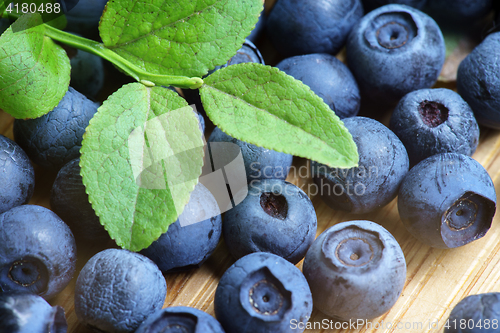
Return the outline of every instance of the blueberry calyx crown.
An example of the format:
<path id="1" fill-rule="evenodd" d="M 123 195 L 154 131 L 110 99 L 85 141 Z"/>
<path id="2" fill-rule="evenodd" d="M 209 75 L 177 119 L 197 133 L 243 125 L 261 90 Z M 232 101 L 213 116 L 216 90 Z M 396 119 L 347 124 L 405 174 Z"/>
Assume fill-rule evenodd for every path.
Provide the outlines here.
<path id="1" fill-rule="evenodd" d="M 265 213 L 272 217 L 277 218 L 281 220 L 285 220 L 287 216 L 288 208 L 288 204 L 286 199 L 283 195 L 270 192 L 266 192 L 261 194 L 260 199 L 260 204 Z"/>
<path id="2" fill-rule="evenodd" d="M 249 304 L 252 312 L 260 318 L 266 321 L 272 321 L 281 319 L 291 309 L 291 292 L 285 289 L 283 285 L 273 274 L 267 267 L 263 267 L 250 275 L 242 285 L 240 302 Z"/>
<path id="3" fill-rule="evenodd" d="M 372 265 L 376 265 L 381 258 L 385 247 L 378 233 L 360 228 L 355 226 L 349 226 L 345 228 L 329 234 L 323 241 L 322 246 L 322 253 L 325 259 L 337 269 L 342 268 L 349 269 L 364 268 Z"/>
<path id="4" fill-rule="evenodd" d="M 34 294 L 40 294 L 47 290 L 48 278 L 49 275 L 46 267 L 39 259 L 30 257 L 25 257 L 11 263 L 0 270 L 0 290 L 5 291 L 17 291 L 22 292 L 27 291 Z"/>
<path id="5" fill-rule="evenodd" d="M 391 50 L 401 48 L 410 43 L 417 35 L 418 30 L 415 22 L 410 14 L 405 12 L 387 12 L 380 15 L 373 19 L 372 24 L 370 24 L 364 32 L 365 38 L 370 44 L 374 46 L 378 45 L 385 49 Z"/>
<path id="6" fill-rule="evenodd" d="M 422 120 L 426 125 L 433 128 L 438 126 L 445 122 L 448 118 L 449 112 L 448 108 L 442 104 L 434 101 L 423 100 L 419 105 L 418 110 Z"/>
<path id="7" fill-rule="evenodd" d="M 451 205 L 442 215 L 441 232 L 441 236 L 446 245 L 451 248 L 461 246 L 469 243 L 484 236 L 491 226 L 492 221 L 495 211 L 495 203 L 480 195 L 473 192 L 466 192 Z"/>

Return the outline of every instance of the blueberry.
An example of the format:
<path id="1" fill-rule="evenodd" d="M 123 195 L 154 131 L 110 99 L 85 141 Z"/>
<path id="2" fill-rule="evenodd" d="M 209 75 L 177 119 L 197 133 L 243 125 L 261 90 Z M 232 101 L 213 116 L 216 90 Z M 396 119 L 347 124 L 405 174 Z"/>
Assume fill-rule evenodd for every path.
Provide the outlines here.
<path id="1" fill-rule="evenodd" d="M 87 37 L 93 37 L 98 34 L 98 27 L 100 19 L 107 3 L 107 0 L 78 0 L 78 3 L 70 11 L 66 13 L 67 25 L 66 29 L 69 31 L 79 33 Z"/>
<path id="2" fill-rule="evenodd" d="M 199 182 L 189 197 L 190 199 L 179 218 L 174 223 L 170 225 L 167 232 L 163 234 L 147 248 L 141 251 L 141 253 L 154 261 L 162 272 L 170 272 L 183 271 L 198 267 L 206 261 L 215 249 L 219 242 L 222 231 L 222 220 L 220 214 L 220 210 L 216 200 L 209 190 Z"/>
<path id="3" fill-rule="evenodd" d="M 446 322 L 445 326 L 444 333 L 476 333 L 485 332 L 496 333 L 500 332 L 499 322 L 500 318 L 500 293 L 496 292 L 477 294 L 468 296 L 461 300 L 452 310 L 449 317 Z"/>
<path id="4" fill-rule="evenodd" d="M 392 106 L 407 93 L 418 89 L 429 88 L 436 82 L 445 60 L 445 48 L 444 39 L 439 27 L 433 19 L 419 10 L 408 6 L 396 4 L 390 4 L 378 8 L 364 16 L 353 28 L 347 40 L 346 49 L 347 53 L 346 57 L 348 65 L 357 81 L 360 89 L 362 98 L 366 98 L 369 103 L 376 102 L 382 105 Z"/>
<path id="5" fill-rule="evenodd" d="M 71 69 L 71 78 L 70 85 L 78 91 L 89 98 L 95 98 L 104 85 L 104 67 L 102 58 L 93 54 L 77 49 L 73 49 L 69 52 Z"/>
<path id="6" fill-rule="evenodd" d="M 363 6 L 366 12 L 372 11 L 374 9 L 392 3 L 401 4 L 413 7 L 418 9 L 422 9 L 426 3 L 428 1 L 426 0 L 362 0 L 363 4 Z"/>
<path id="7" fill-rule="evenodd" d="M 33 162 L 46 169 L 57 171 L 71 160 L 80 156 L 79 152 L 84 132 L 90 120 L 97 111 L 98 103 L 94 103 L 78 92 L 70 86 L 68 91 L 58 105 L 50 112 L 40 118 L 24 120 L 16 119 L 13 128 L 15 141 L 22 147 Z"/>
<path id="8" fill-rule="evenodd" d="M 462 24 L 468 21 L 479 19 L 487 15 L 493 7 L 494 0 L 428 0 L 424 9 L 430 15 L 440 22 L 447 23 Z"/>
<path id="9" fill-rule="evenodd" d="M 398 243 L 386 229 L 375 223 L 364 220 L 358 220 L 339 223 L 329 228 L 319 235 L 308 251 L 304 260 L 303 271 L 311 289 L 315 307 L 325 314 L 340 320 L 372 319 L 385 313 L 395 304 L 403 289 L 406 277 L 406 265 L 404 255 Z"/>
<path id="10" fill-rule="evenodd" d="M 399 138 L 405 146 L 410 160 L 410 164 L 414 165 L 426 158 L 435 154 L 449 152 L 459 153 L 471 156 L 476 150 L 479 140 L 479 128 L 471 108 L 457 93 L 451 90 L 442 88 L 443 89 L 424 89 L 411 92 L 406 95 L 400 100 L 393 113 L 390 122 L 390 128 Z"/>
<path id="11" fill-rule="evenodd" d="M 298 263 L 304 256 L 307 250 L 314 240 L 317 227 L 317 219 L 314 207 L 308 196 L 298 187 L 284 180 L 270 179 L 271 180 L 254 181 L 250 183 L 247 196 L 240 204 L 225 213 L 223 229 L 224 239 L 230 253 L 237 259 L 254 252 L 269 252 L 280 256 L 294 264 Z"/>
<path id="12" fill-rule="evenodd" d="M 89 242 L 105 242 L 111 239 L 109 235 L 99 221 L 89 201 L 80 173 L 79 158 L 71 161 L 61 168 L 53 184 L 50 196 L 50 202 L 51 208 L 71 229 L 77 241 Z"/>
<path id="13" fill-rule="evenodd" d="M 220 128 L 216 127 L 212 132 L 208 140 L 209 143 L 218 142 L 228 142 L 236 144 L 240 147 L 246 172 L 247 180 L 249 183 L 254 180 L 267 179 L 273 178 L 285 180 L 292 164 L 293 157 L 292 155 L 263 148 L 234 138 L 223 132 Z M 213 156 L 216 158 L 225 160 L 225 156 Z"/>
<path id="14" fill-rule="evenodd" d="M 484 236 L 491 226 L 496 207 L 496 195 L 493 182 L 484 167 L 469 156 L 453 153 L 442 153 L 430 157 L 422 161 L 411 169 L 403 180 L 398 195 L 398 208 L 400 217 L 408 231 L 422 242 L 438 248 L 453 248 L 465 245 Z"/>
<path id="15" fill-rule="evenodd" d="M 283 60 L 275 66 L 288 74 L 301 81 L 308 86 L 319 96 L 323 99 L 326 104 L 333 110 L 338 117 L 344 118 L 356 116 L 359 110 L 360 104 L 360 96 L 358 86 L 352 74 L 346 65 L 332 55 L 324 54 L 310 54 L 306 55 L 290 57 Z"/>
<path id="16" fill-rule="evenodd" d="M 471 107 L 479 124 L 490 128 L 500 129 L 500 63 L 498 59 L 500 55 L 500 31 L 489 35 L 460 63 L 457 74 L 457 91 Z"/>
<path id="17" fill-rule="evenodd" d="M 28 203 L 32 196 L 34 191 L 35 181 L 35 175 L 33 167 L 27 155 L 15 142 L 0 134 L 0 214 L 5 212 L 14 207 Z"/>
<path id="18" fill-rule="evenodd" d="M 58 306 L 52 306 L 41 297 L 36 295 L 28 294 L 0 293 L 0 332 L 7 333 L 67 333 L 67 324 L 63 307 Z"/>
<path id="19" fill-rule="evenodd" d="M 76 269 L 76 247 L 74 238 L 68 226 L 54 213 L 46 208 L 34 205 L 23 205 L 14 208 L 0 215 L 0 292 L 11 291 L 37 294 L 46 299 L 50 299 L 64 289 L 70 281 Z"/>
<path id="20" fill-rule="evenodd" d="M 224 328 L 226 333 L 272 333 L 291 332 L 291 327 L 293 323 L 305 325 L 312 312 L 312 296 L 306 280 L 298 268 L 284 259 L 271 253 L 260 252 L 250 254 L 238 260 L 225 272 L 220 280 L 215 293 L 214 304 L 215 315 Z M 303 332 L 300 328 L 297 332 Z"/>
<path id="21" fill-rule="evenodd" d="M 10 24 L 11 24 L 9 20 L 5 18 L 0 18 L 0 34 L 1 34 L 6 30 L 9 28 Z"/>
<path id="22" fill-rule="evenodd" d="M 255 43 L 259 38 L 262 34 L 265 29 L 265 25 L 267 20 L 267 16 L 264 10 L 263 10 L 260 15 L 255 27 L 247 38 L 250 42 Z"/>
<path id="23" fill-rule="evenodd" d="M 111 333 L 121 333 L 134 332 L 149 315 L 162 308 L 166 295 L 167 290 L 166 281 L 157 266 L 149 259 L 142 255 L 122 249 L 108 249 L 95 254 L 83 267 L 76 281 L 75 294 L 75 312 L 80 322 L 90 328 Z"/>
<path id="24" fill-rule="evenodd" d="M 396 197 L 398 189 L 409 168 L 409 162 L 407 153 L 403 144 L 393 132 L 376 120 L 363 117 L 344 118 L 344 124 L 351 134 L 357 146 L 359 157 L 358 167 L 348 169 L 330 168 L 325 165 L 315 162 L 311 162 L 311 172 L 315 183 L 319 187 L 318 191 L 321 197 L 332 209 L 341 210 L 357 214 L 370 212 L 384 206 Z"/>
<path id="25" fill-rule="evenodd" d="M 246 39 L 242 46 L 236 53 L 236 54 L 229 59 L 225 65 L 217 66 L 207 74 L 207 76 L 213 73 L 217 70 L 232 65 L 243 63 L 259 63 L 265 65 L 264 60 L 260 52 L 253 42 L 248 39 Z"/>
<path id="26" fill-rule="evenodd" d="M 204 312 L 195 308 L 182 306 L 176 306 L 174 307 L 168 307 L 155 312 L 146 319 L 139 327 L 135 333 L 187 333 L 225 333 L 220 323 L 215 318 Z"/>
<path id="27" fill-rule="evenodd" d="M 334 54 L 338 53 L 345 43 L 347 36 L 354 25 L 363 15 L 363 8 L 360 0 L 277 0 L 268 16 L 266 25 L 268 37 L 277 50 L 286 57 L 312 53 L 325 53 Z"/>

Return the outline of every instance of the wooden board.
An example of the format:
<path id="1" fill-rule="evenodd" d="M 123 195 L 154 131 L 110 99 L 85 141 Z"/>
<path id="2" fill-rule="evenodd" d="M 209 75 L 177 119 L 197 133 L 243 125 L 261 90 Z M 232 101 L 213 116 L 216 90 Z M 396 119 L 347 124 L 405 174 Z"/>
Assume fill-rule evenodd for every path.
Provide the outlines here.
<path id="1" fill-rule="evenodd" d="M 310 195 L 318 217 L 318 235 L 328 227 L 340 222 L 357 219 L 367 219 L 381 224 L 392 233 L 402 247 L 407 263 L 407 280 L 402 294 L 395 306 L 383 316 L 355 328 L 335 329 L 342 324 L 332 321 L 315 309 L 309 322 L 317 329 L 309 329 L 305 332 L 442 332 L 448 316 L 454 305 L 467 295 L 500 290 L 500 216 L 496 216 L 490 230 L 484 238 L 457 249 L 447 250 L 434 249 L 419 242 L 408 233 L 399 218 L 396 199 L 375 213 L 355 215 L 333 210 L 326 206 L 318 196 L 308 190 L 312 183 L 309 175 L 304 171 L 307 163 L 304 159 L 295 158 L 295 172 L 288 177 L 289 181 L 297 185 Z M 223 273 L 234 261 L 221 241 L 214 254 L 201 268 L 185 273 L 165 275 L 168 291 L 163 307 L 181 305 L 195 307 L 214 315 L 213 300 L 218 281 Z M 104 244 L 97 244 L 78 249 L 78 270 L 71 282 L 51 303 L 61 305 L 65 310 L 69 326 L 68 333 L 88 333 L 93 332 L 79 324 L 74 309 L 74 288 L 78 272 L 92 255 L 105 248 Z M 479 146 L 473 157 L 486 168 L 493 180 L 496 188 L 500 190 L 500 132 L 482 128 Z M 29 202 L 50 208 L 49 201 L 50 188 L 56 175 L 42 170 L 36 167 L 36 185 L 34 198 Z M 0 134 L 13 138 L 12 130 L 13 118 L 0 110 Z M 388 124 L 389 114 L 379 117 L 383 123 Z M 448 77 L 454 75 L 454 69 L 446 68 Z M 454 88 L 453 82 L 440 85 Z M 296 266 L 302 269 L 302 261 Z"/>

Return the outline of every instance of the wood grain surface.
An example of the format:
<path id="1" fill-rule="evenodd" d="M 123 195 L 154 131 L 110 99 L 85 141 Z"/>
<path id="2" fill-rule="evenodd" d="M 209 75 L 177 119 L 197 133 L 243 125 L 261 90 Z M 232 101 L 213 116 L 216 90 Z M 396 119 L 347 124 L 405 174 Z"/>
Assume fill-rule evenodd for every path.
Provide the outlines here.
<path id="1" fill-rule="evenodd" d="M 435 249 L 421 243 L 411 236 L 404 227 L 398 215 L 396 199 L 380 210 L 369 214 L 355 215 L 333 210 L 326 206 L 319 197 L 310 191 L 311 177 L 304 171 L 308 161 L 295 157 L 294 164 L 295 168 L 287 180 L 299 186 L 309 195 L 315 207 L 318 219 L 317 235 L 330 226 L 343 221 L 366 219 L 379 223 L 391 232 L 400 244 L 406 258 L 407 266 L 407 278 L 403 293 L 393 308 L 382 316 L 355 328 L 336 329 L 341 323 L 335 322 L 314 309 L 310 322 L 317 329 L 306 329 L 307 332 L 441 332 L 454 305 L 467 295 L 496 291 L 500 293 L 500 215 L 496 214 L 491 228 L 485 237 L 460 248 L 448 250 Z M 186 273 L 171 274 L 165 275 L 168 289 L 164 307 L 180 305 L 196 307 L 214 316 L 213 299 L 218 282 L 224 271 L 234 262 L 222 240 L 213 255 L 199 268 Z M 111 244 L 92 244 L 78 248 L 77 272 L 69 285 L 49 303 L 61 305 L 65 310 L 69 326 L 68 333 L 88 333 L 93 332 L 79 324 L 74 309 L 74 290 L 76 278 L 79 271 L 90 257 Z M 500 188 L 500 132 L 481 127 L 481 134 L 478 149 L 472 157 L 481 163 L 489 173 L 498 192 Z M 50 208 L 49 200 L 50 190 L 56 174 L 47 172 L 36 167 L 36 182 L 35 193 L 30 203 Z M 0 110 L 0 133 L 13 139 L 12 127 L 13 118 Z M 446 67 L 446 77 L 454 77 L 457 64 Z M 379 120 L 388 125 L 390 112 L 378 116 Z M 454 81 L 446 80 L 437 85 L 454 88 Z M 302 269 L 302 261 L 296 266 Z M 449 57 L 449 61 L 457 61 Z"/>

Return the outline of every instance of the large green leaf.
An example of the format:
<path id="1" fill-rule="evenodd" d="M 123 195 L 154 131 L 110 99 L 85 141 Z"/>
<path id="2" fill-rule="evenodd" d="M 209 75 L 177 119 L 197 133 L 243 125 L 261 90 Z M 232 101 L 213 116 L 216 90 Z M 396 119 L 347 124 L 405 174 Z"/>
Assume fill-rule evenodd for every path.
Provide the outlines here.
<path id="1" fill-rule="evenodd" d="M 148 246 L 168 229 L 168 225 L 175 221 L 182 211 L 201 174 L 203 162 L 203 142 L 197 118 L 192 110 L 183 99 L 170 90 L 160 87 L 147 87 L 139 83 L 133 83 L 122 87 L 105 101 L 89 124 L 82 143 L 80 164 L 84 184 L 93 208 L 110 235 L 121 247 L 136 251 Z"/>
<path id="2" fill-rule="evenodd" d="M 68 89 L 70 78 L 70 63 L 65 51 L 49 38 L 44 36 L 44 26 L 41 22 L 40 14 L 28 14 L 20 17 L 0 36 L 0 108 L 16 118 L 37 118 L 51 111 L 60 101 Z M 13 32 L 13 27 L 18 32 Z"/>
<path id="3" fill-rule="evenodd" d="M 101 37 L 105 46 L 111 49 L 134 64 L 149 72 L 156 74 L 192 76 L 202 76 L 215 66 L 224 64 L 241 46 L 255 25 L 262 10 L 263 0 L 154 0 L 150 1 L 126 0 L 112 0 L 108 2 L 99 27 Z"/>
<path id="4" fill-rule="evenodd" d="M 358 164 L 357 149 L 352 137 L 341 121 L 327 105 L 303 83 L 273 67 L 252 63 L 233 65 L 217 71 L 206 78 L 200 90 L 200 95 L 205 109 L 210 119 L 226 133 L 241 140 L 263 147 L 311 159 L 332 167 L 350 168 Z"/>

